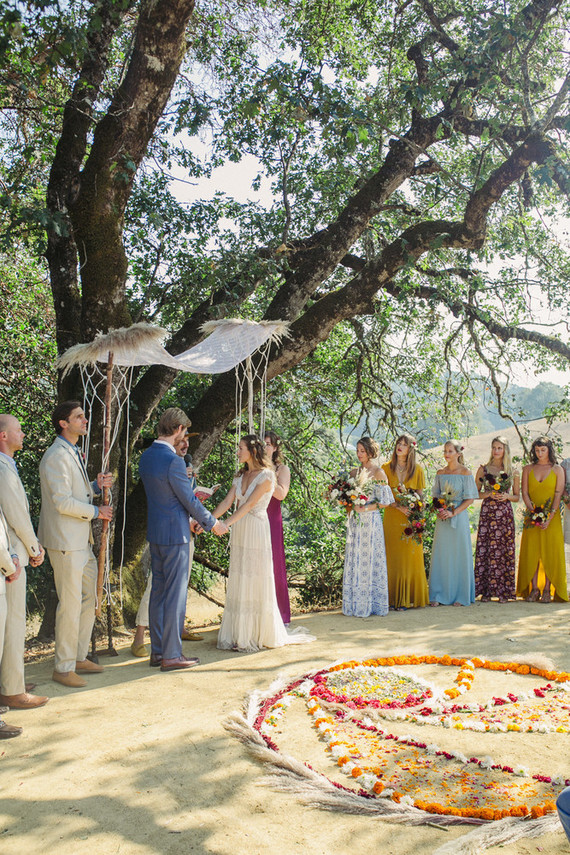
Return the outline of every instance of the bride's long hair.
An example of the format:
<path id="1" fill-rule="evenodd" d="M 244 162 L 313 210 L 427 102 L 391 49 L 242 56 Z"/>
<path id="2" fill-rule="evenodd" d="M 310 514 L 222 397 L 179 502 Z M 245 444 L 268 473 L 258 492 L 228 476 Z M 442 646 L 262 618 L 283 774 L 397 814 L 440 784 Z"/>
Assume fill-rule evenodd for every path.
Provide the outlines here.
<path id="1" fill-rule="evenodd" d="M 247 448 L 258 468 L 265 468 L 272 469 L 271 461 L 267 455 L 265 443 L 256 435 L 252 434 L 242 437 L 240 441 L 245 443 Z M 240 468 L 238 474 L 242 474 L 250 470 L 246 461 Z"/>

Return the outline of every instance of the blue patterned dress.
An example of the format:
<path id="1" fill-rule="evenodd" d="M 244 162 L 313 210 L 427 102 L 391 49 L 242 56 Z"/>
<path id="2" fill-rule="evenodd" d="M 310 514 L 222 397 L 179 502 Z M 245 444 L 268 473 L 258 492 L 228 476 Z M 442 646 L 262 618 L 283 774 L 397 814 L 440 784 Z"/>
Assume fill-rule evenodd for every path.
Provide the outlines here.
<path id="1" fill-rule="evenodd" d="M 343 581 L 343 614 L 350 616 L 365 617 L 372 615 L 385 615 L 389 612 L 386 557 L 382 519 L 379 509 L 360 513 L 352 513 L 348 519 Z M 389 486 L 376 484 L 372 490 L 369 501 L 387 504 L 393 502 L 393 496 Z"/>
<path id="2" fill-rule="evenodd" d="M 431 565 L 429 580 L 429 602 L 437 602 L 443 605 L 451 605 L 456 602 L 466 606 L 475 601 L 475 587 L 473 557 L 468 512 L 467 508 L 457 516 L 447 520 L 437 520 L 432 548 Z M 473 475 L 437 473 L 432 490 L 434 497 L 444 496 L 455 509 L 465 500 L 478 498 L 478 492 Z"/>

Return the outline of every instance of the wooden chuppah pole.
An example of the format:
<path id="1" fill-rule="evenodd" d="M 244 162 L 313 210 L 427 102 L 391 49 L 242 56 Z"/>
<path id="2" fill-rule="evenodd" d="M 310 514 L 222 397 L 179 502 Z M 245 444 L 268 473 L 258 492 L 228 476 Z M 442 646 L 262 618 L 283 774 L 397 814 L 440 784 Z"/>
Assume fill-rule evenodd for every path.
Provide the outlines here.
<path id="1" fill-rule="evenodd" d="M 109 351 L 107 363 L 106 376 L 105 403 L 103 449 L 103 460 L 108 470 L 108 461 L 110 449 L 112 388 L 113 365 L 114 353 Z M 108 539 L 109 521 L 104 518 L 102 525 L 98 558 L 97 596 L 96 607 L 96 616 L 101 617 L 105 563 Z M 109 506 L 109 487 L 102 486 L 102 505 Z"/>

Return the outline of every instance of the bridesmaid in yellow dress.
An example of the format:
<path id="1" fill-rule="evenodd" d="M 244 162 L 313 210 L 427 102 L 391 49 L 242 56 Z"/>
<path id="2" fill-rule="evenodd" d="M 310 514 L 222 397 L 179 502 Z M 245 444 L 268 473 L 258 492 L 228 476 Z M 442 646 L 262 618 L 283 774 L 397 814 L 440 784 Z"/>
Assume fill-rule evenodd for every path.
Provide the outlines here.
<path id="1" fill-rule="evenodd" d="M 422 544 L 402 536 L 407 524 L 408 509 L 399 504 L 397 488 L 400 484 L 423 495 L 425 487 L 425 474 L 423 468 L 416 463 L 416 442 L 413 436 L 405 433 L 397 437 L 390 462 L 383 464 L 382 468 L 386 474 L 396 502 L 384 510 L 384 527 L 388 580 L 389 605 L 397 610 L 427 606 L 429 599 Z"/>
<path id="2" fill-rule="evenodd" d="M 521 543 L 517 588 L 517 593 L 532 602 L 550 603 L 552 599 L 552 588 L 554 588 L 554 600 L 568 601 L 563 533 L 559 507 L 565 483 L 565 472 L 557 463 L 552 441 L 546 437 L 542 436 L 534 440 L 530 452 L 531 463 L 524 467 L 522 475 L 522 496 L 528 510 L 551 501 L 548 519 L 539 525 L 524 528 Z"/>

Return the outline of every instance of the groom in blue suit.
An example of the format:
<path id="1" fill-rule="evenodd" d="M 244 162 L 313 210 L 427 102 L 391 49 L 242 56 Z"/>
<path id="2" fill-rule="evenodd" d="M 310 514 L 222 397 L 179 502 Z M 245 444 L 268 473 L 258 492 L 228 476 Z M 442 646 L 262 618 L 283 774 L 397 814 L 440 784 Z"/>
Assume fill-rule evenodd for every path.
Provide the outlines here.
<path id="1" fill-rule="evenodd" d="M 200 663 L 197 658 L 187 658 L 182 655 L 181 635 L 185 616 L 190 542 L 191 538 L 189 517 L 195 519 L 202 528 L 221 536 L 228 532 L 228 527 L 212 515 L 195 496 L 188 479 L 184 461 L 176 453 L 175 447 L 186 434 L 191 421 L 180 408 L 168 408 L 161 417 L 158 426 L 158 438 L 141 457 L 139 468 L 147 499 L 147 538 L 150 548 L 153 579 L 150 598 L 149 617 L 151 644 L 151 666 L 160 666 L 162 671 L 186 669 Z"/>

